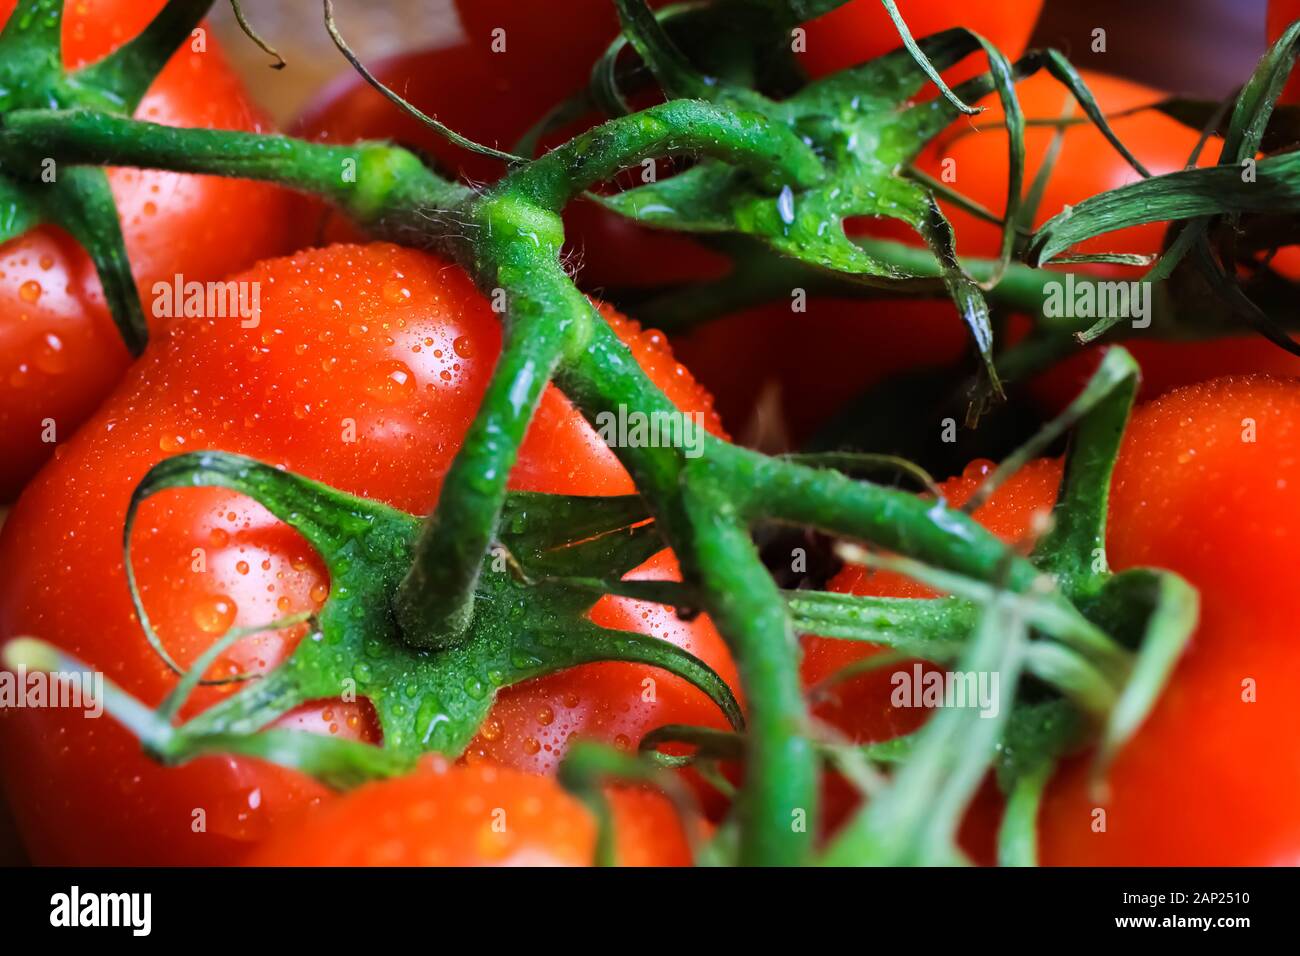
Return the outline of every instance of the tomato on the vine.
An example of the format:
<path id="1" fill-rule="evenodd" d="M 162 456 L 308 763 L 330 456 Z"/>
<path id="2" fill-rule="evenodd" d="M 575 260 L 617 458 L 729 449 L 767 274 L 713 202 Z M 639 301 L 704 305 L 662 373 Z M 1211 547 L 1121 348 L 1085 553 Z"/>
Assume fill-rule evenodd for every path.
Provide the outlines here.
<path id="1" fill-rule="evenodd" d="M 62 229 L 43 225 L 0 246 L 0 408 L 0 500 L 11 500 L 30 476 L 93 411 L 120 378 L 130 359 L 108 312 L 97 274 L 87 254 Z M 280 254 L 290 249 L 296 198 L 284 190 L 262 183 L 160 171 L 113 168 L 108 173 L 135 279 L 152 327 L 151 290 L 156 281 L 217 279 L 269 255 Z M 135 113 L 140 119 L 175 126 L 261 131 L 269 126 L 210 35 L 201 51 L 189 45 L 177 52 L 158 76 Z M 71 69 L 99 59 L 135 36 L 163 6 L 163 0 L 91 0 L 67 4 L 63 26 L 64 63 Z M 0 26 L 8 21 L 16 0 L 0 0 Z"/>
<path id="2" fill-rule="evenodd" d="M 328 248 L 259 264 L 235 280 L 261 284 L 261 324 L 245 329 L 237 317 L 174 321 L 149 347 L 122 386 L 23 495 L 0 534 L 0 638 L 31 634 L 65 648 L 150 705 L 156 704 L 176 679 L 150 649 L 131 610 L 121 557 L 122 521 L 133 486 L 154 463 L 177 453 L 211 448 L 240 453 L 414 513 L 428 513 L 479 403 L 500 347 L 501 329 L 492 307 L 460 269 L 417 251 L 379 244 Z M 84 720 L 78 711 L 18 709 L 0 713 L 0 765 L 16 811 L 37 862 L 222 862 L 232 860 L 324 791 L 304 777 L 247 759 L 205 758 L 167 770 L 146 759 L 137 742 L 113 720 Z M 330 586 L 321 562 L 297 534 L 247 497 L 214 488 L 161 493 L 142 504 L 131 550 L 144 606 L 171 655 L 184 667 L 231 626 L 257 626 L 321 606 Z M 541 678 L 506 695 L 486 726 L 500 729 L 486 748 L 504 761 L 530 767 L 556 759 L 568 739 L 538 731 L 540 706 L 552 707 L 555 725 L 633 745 L 654 725 L 682 721 L 726 726 L 699 690 L 649 667 L 589 664 L 581 674 Z M 632 494 L 632 478 L 562 394 L 552 386 L 544 396 L 511 477 L 518 490 L 588 495 Z M 736 672 L 722 641 L 705 617 L 687 623 L 671 615 L 645 617 L 635 602 L 609 598 L 592 612 L 600 623 L 646 631 L 686 645 L 735 686 Z M 646 371 L 679 407 L 719 429 L 707 395 L 673 359 L 660 337 L 605 309 L 606 317 Z M 215 666 L 216 675 L 265 672 L 284 659 L 302 636 L 304 626 L 242 638 Z M 325 701 L 302 709 L 289 724 L 371 740 L 377 732 L 367 705 Z M 229 686 L 201 689 L 187 713 L 197 712 L 229 692 Z M 647 575 L 672 573 L 670 557 L 650 561 Z M 654 680 L 654 703 L 640 697 L 646 677 Z"/>
<path id="3" fill-rule="evenodd" d="M 891 703 L 892 674 L 913 667 L 913 661 L 842 677 L 838 674 L 884 651 L 870 644 L 808 635 L 803 638 L 804 657 L 800 672 L 815 716 L 856 743 L 880 742 L 918 730 L 930 712 L 919 708 L 898 708 Z M 994 534 L 1011 544 L 1019 543 L 1030 527 L 1036 513 L 1049 511 L 1060 479 L 1060 465 L 1054 461 L 1036 461 L 1014 474 L 973 516 Z M 828 590 L 838 593 L 903 598 L 928 598 L 938 596 L 931 589 L 897 573 L 871 570 L 848 564 L 829 583 Z M 974 461 L 962 474 L 940 485 L 949 507 L 961 507 L 972 497 L 994 466 L 989 461 Z M 827 829 L 833 831 L 861 800 L 860 795 L 837 776 L 829 774 L 825 783 Z M 982 861 L 991 857 L 990 813 L 974 813 L 964 828 L 962 843 Z M 977 798 L 982 808 L 993 809 L 997 802 L 989 792 Z M 937 669 L 932 664 L 921 663 L 925 670 Z"/>
<path id="4" fill-rule="evenodd" d="M 1115 571 L 1144 566 L 1173 570 L 1198 588 L 1202 605 L 1199 625 L 1153 712 L 1109 768 L 1103 792 L 1093 788 L 1090 752 L 1066 761 L 1048 787 L 1040 822 L 1041 860 L 1053 865 L 1293 865 L 1300 857 L 1300 764 L 1294 743 L 1300 733 L 1300 665 L 1294 636 L 1292 589 L 1284 570 L 1300 559 L 1300 460 L 1292 453 L 1300 411 L 1300 380 L 1258 376 L 1221 379 L 1179 389 L 1137 410 L 1126 433 L 1112 485 L 1107 538 L 1107 559 Z M 888 673 L 845 681 L 819 706 L 818 715 L 856 740 L 879 740 L 912 729 L 925 716 L 890 708 Z M 1036 514 L 1052 508 L 1062 469 L 1056 460 L 1029 464 L 1002 486 L 974 516 L 1006 541 L 1026 540 Z M 842 641 L 808 637 L 804 679 L 816 682 L 878 650 Z M 836 591 L 887 596 L 929 596 L 927 590 L 894 575 L 849 567 L 831 585 Z M 948 501 L 958 505 L 976 489 L 991 465 L 975 462 L 964 475 L 941 486 Z M 1268 766 L 1267 786 L 1259 784 L 1260 767 Z"/>
<path id="5" fill-rule="evenodd" d="M 1136 339 L 1121 341 L 1136 357 L 1143 372 L 1140 399 L 1151 399 L 1173 388 L 1227 374 L 1262 372 L 1300 375 L 1300 359 L 1252 334 L 1201 342 L 1176 342 Z M 996 125 L 1004 116 L 996 95 L 981 102 L 989 111 L 970 121 L 958 120 L 917 159 L 918 167 L 998 215 L 1005 209 L 1008 165 L 1006 133 Z M 1126 80 L 1083 70 L 1083 76 L 1117 135 L 1154 176 L 1176 171 L 1186 166 L 1200 137 L 1196 131 L 1155 110 L 1139 108 L 1165 99 L 1163 92 Z M 1094 195 L 1137 181 L 1140 177 L 1091 122 L 1068 127 L 1034 219 L 1034 226 Z M 1105 349 L 1099 346 L 1072 355 L 1029 383 L 1031 393 L 1050 415 L 1062 410 L 1092 375 Z M 960 252 L 966 256 L 996 257 L 1001 244 L 1001 228 L 949 203 L 944 203 Z M 1073 97 L 1058 81 L 1041 72 L 1016 85 L 1027 120 L 1059 120 Z M 1110 232 L 1079 245 L 1079 253 L 1111 252 L 1156 255 L 1161 249 L 1166 224 L 1154 223 Z M 1026 184 L 1035 181 L 1057 132 L 1052 127 L 1028 125 L 1025 130 Z M 1138 276 L 1144 270 L 1111 266 L 1071 266 L 1074 271 Z M 1218 141 L 1212 140 L 1201 155 L 1201 163 L 1215 161 Z M 1073 115 L 1083 117 L 1077 105 Z"/>
<path id="6" fill-rule="evenodd" d="M 896 28 L 879 0 L 850 0 L 845 4 L 806 24 L 806 51 L 801 52 L 800 60 L 812 76 L 820 77 L 872 60 L 903 45 Z M 947 0 L 898 0 L 898 8 L 912 35 L 917 39 L 955 27 L 967 27 L 990 41 L 1013 61 L 1025 51 L 1042 8 L 1042 0 L 1002 0 L 992 3 L 971 4 Z M 946 81 L 951 85 L 983 72 L 987 62 L 981 52 L 943 74 Z"/>
<path id="7" fill-rule="evenodd" d="M 1040 826 L 1043 863 L 1075 865 L 1295 865 L 1300 859 L 1300 750 L 1300 648 L 1295 640 L 1294 591 L 1287 572 L 1300 557 L 1300 460 L 1293 452 L 1300 435 L 1300 381 L 1259 376 L 1228 378 L 1175 391 L 1139 410 L 1127 430 L 1112 488 L 1107 554 L 1114 568 L 1163 567 L 1181 574 L 1200 591 L 1201 611 L 1198 628 L 1151 716 L 1117 758 L 1106 777 L 1108 799 L 1096 800 L 1087 755 L 1066 764 L 1049 787 Z"/>
<path id="8" fill-rule="evenodd" d="M 582 866 L 593 864 L 597 831 L 589 810 L 550 778 L 490 766 L 452 767 L 443 766 L 422 769 L 397 779 L 370 784 L 310 814 L 302 823 L 276 835 L 246 861 L 259 866 Z M 609 790 L 616 862 L 626 866 L 685 866 L 691 863 L 690 849 L 674 810 L 665 798 L 642 789 Z"/>

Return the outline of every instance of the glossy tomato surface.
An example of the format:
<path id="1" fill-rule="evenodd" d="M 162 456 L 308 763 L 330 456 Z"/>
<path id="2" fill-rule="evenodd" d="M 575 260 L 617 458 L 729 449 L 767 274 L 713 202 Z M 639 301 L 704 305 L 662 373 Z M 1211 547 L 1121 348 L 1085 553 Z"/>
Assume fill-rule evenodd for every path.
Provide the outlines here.
<path id="1" fill-rule="evenodd" d="M 1049 786 L 1040 821 L 1041 860 L 1050 865 L 1295 865 L 1300 858 L 1300 752 L 1294 744 L 1300 731 L 1300 648 L 1294 639 L 1292 587 L 1284 572 L 1300 553 L 1299 458 L 1293 452 L 1300 405 L 1300 380 L 1256 376 L 1224 379 L 1182 388 L 1138 410 L 1127 432 L 1113 483 L 1108 532 L 1108 559 L 1116 572 L 1135 567 L 1167 568 L 1184 576 L 1201 594 L 1201 621 L 1150 717 L 1112 765 L 1101 790 L 1092 788 L 1090 753 L 1065 762 Z M 819 715 L 855 739 L 876 740 L 907 731 L 920 722 L 918 715 L 890 707 L 887 673 L 837 685 L 836 696 L 820 704 Z M 1045 460 L 1023 468 L 975 516 L 1006 541 L 1025 541 L 1036 515 L 1055 502 L 1061 465 Z M 870 652 L 842 640 L 806 639 L 805 680 L 817 681 Z M 925 589 L 890 575 L 850 567 L 832 584 L 836 590 L 887 596 L 927 596 Z M 975 489 L 991 465 L 979 462 L 942 487 L 949 500 L 958 504 Z"/>
<path id="2" fill-rule="evenodd" d="M 1300 380 L 1241 376 L 1180 389 L 1138 411 L 1128 431 L 1114 481 L 1110 513 L 1109 556 L 1114 567 L 1155 566 L 1176 570 L 1200 590 L 1202 620 L 1153 715 L 1115 761 L 1102 794 L 1091 792 L 1087 757 L 1066 764 L 1050 787 L 1041 822 L 1042 860 L 1051 865 L 1298 865 L 1300 855 L 1300 651 L 1295 624 L 1294 590 L 1288 572 L 1300 555 L 1300 458 L 1294 453 L 1300 432 Z"/>
<path id="3" fill-rule="evenodd" d="M 596 829 L 590 812 L 552 779 L 489 766 L 424 769 L 405 777 L 366 786 L 309 815 L 302 824 L 278 835 L 249 859 L 251 866 L 591 866 L 595 855 Z M 682 866 L 691 864 L 690 848 L 671 805 L 662 797 L 643 790 L 624 789 L 610 792 L 618 864 L 629 866 Z"/>
<path id="4" fill-rule="evenodd" d="M 0 534 L 0 637 L 34 634 L 67 649 L 149 704 L 156 704 L 176 680 L 150 650 L 133 618 L 121 561 L 121 527 L 130 492 L 149 467 L 172 454 L 208 448 L 241 453 L 412 512 L 427 513 L 474 414 L 501 344 L 498 318 L 460 269 L 415 251 L 380 244 L 334 247 L 261 263 L 238 280 L 261 284 L 261 324 L 249 330 L 232 318 L 175 321 L 158 337 L 113 397 L 28 488 Z M 39 862 L 230 862 L 323 792 L 303 778 L 253 761 L 213 757 L 165 771 L 144 758 L 137 743 L 115 721 L 50 709 L 0 712 L 2 773 L 34 859 Z M 184 666 L 230 627 L 256 625 L 322 605 L 329 583 L 318 559 L 297 534 L 247 498 L 217 489 L 167 491 L 143 503 L 131 543 L 144 606 L 169 652 Z M 530 429 L 511 483 L 517 489 L 588 495 L 630 494 L 634 484 L 610 451 L 558 391 L 550 388 Z M 634 745 L 644 731 L 679 714 L 702 717 L 703 694 L 645 667 L 616 664 L 579 685 L 583 713 L 615 713 L 626 705 L 642 717 L 584 724 L 612 744 L 623 733 Z M 607 313 L 634 355 L 673 400 L 717 428 L 707 396 L 665 350 L 661 338 Z M 708 621 L 642 620 L 640 609 L 609 600 L 593 615 L 603 623 L 645 630 L 684 642 L 720 673 L 735 679 L 726 650 Z M 288 654 L 302 633 L 274 630 L 241 640 L 216 664 L 216 674 L 268 670 Z M 323 701 L 291 718 L 292 724 L 365 739 L 375 735 L 367 710 Z M 535 709 L 507 707 L 497 719 L 502 739 L 522 741 L 532 731 Z M 515 691 L 562 708 L 573 685 L 564 674 Z M 657 707 L 626 698 L 647 676 L 656 679 Z M 205 707 L 225 691 L 213 687 L 198 694 L 191 711 Z M 206 820 L 202 833 L 191 829 L 198 809 Z"/>
<path id="5" fill-rule="evenodd" d="M 800 57 L 811 76 L 819 77 L 869 61 L 902 46 L 900 36 L 880 0 L 850 0 L 846 4 L 805 24 L 807 49 Z M 954 0 L 898 0 L 897 6 L 912 35 L 920 38 L 955 27 L 966 27 L 990 41 L 1013 61 L 1024 52 L 1043 6 L 1042 0 L 1001 0 L 997 2 L 965 3 Z M 987 59 L 980 53 L 944 74 L 945 81 L 952 85 L 987 69 Z"/>
<path id="6" fill-rule="evenodd" d="M 0 500 L 11 500 L 58 443 L 67 440 L 119 380 L 130 359 L 107 310 L 96 271 L 82 248 L 58 227 L 42 226 L 0 247 L 0 398 Z M 291 248 L 293 211 L 300 201 L 274 186 L 230 179 L 116 168 L 108 172 L 132 266 L 146 314 L 152 319 L 153 283 L 182 275 L 188 281 L 214 280 L 266 256 L 283 253 Z M 174 55 L 136 109 L 137 118 L 165 125 L 263 131 L 269 127 L 210 34 L 202 53 L 187 45 Z M 64 61 L 70 69 L 95 61 L 134 37 L 163 6 L 162 0 L 85 0 L 67 5 L 63 26 Z M 0 23 L 7 22 L 15 0 L 0 0 Z"/>

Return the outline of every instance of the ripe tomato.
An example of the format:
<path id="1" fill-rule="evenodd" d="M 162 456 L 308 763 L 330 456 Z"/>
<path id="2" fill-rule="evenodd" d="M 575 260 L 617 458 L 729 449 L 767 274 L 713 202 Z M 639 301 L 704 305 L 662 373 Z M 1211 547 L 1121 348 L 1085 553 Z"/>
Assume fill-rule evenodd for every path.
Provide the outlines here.
<path id="1" fill-rule="evenodd" d="M 876 302 L 812 298 L 805 313 L 792 312 L 789 302 L 780 302 L 715 319 L 673 339 L 673 349 L 717 399 L 718 409 L 728 429 L 748 440 L 776 441 L 798 448 L 823 424 L 873 385 L 896 373 L 955 362 L 968 350 L 969 334 L 952 305 L 942 302 L 911 300 Z"/>
<path id="2" fill-rule="evenodd" d="M 896 49 L 902 45 L 896 29 L 879 0 L 850 0 L 846 4 L 805 25 L 807 49 L 800 57 L 812 77 L 819 77 L 863 63 Z M 898 0 L 898 8 L 914 37 L 919 38 L 959 26 L 966 27 L 982 35 L 1013 61 L 1024 52 L 1041 11 L 1043 0 L 1004 0 L 994 3 L 973 4 L 942 0 Z M 987 68 L 985 56 L 979 54 L 944 74 L 945 81 L 952 84 L 979 74 Z"/>
<path id="3" fill-rule="evenodd" d="M 1285 572 L 1300 556 L 1300 461 L 1293 452 L 1300 430 L 1300 381 L 1242 376 L 1175 391 L 1138 411 L 1128 431 L 1113 483 L 1108 551 L 1114 567 L 1152 566 L 1170 568 L 1194 584 L 1201 593 L 1201 622 L 1163 697 L 1139 733 L 1119 755 L 1108 776 L 1109 798 L 1098 802 L 1090 792 L 1087 756 L 1065 765 L 1049 788 L 1040 828 L 1043 861 L 1054 865 L 1296 865 L 1300 860 L 1300 751 L 1300 667 L 1294 627 L 1294 591 Z M 1104 831 L 1093 811 L 1105 809 Z"/>
<path id="4" fill-rule="evenodd" d="M 0 500 L 10 500 L 52 451 L 49 422 L 58 441 L 68 439 L 118 381 L 130 359 L 109 316 L 96 272 L 84 250 L 61 229 L 44 225 L 0 247 L 0 367 Z M 151 314 L 152 284 L 181 275 L 194 282 L 214 279 L 290 248 L 295 197 L 276 187 L 244 181 L 131 169 L 112 169 L 108 171 L 131 263 L 147 316 Z M 205 52 L 195 52 L 188 46 L 176 53 L 146 94 L 136 113 L 139 118 L 168 125 L 259 131 L 268 126 L 210 35 Z M 163 0 L 88 0 L 67 5 L 63 23 L 64 61 L 70 69 L 97 60 L 136 35 L 163 5 Z M 0 0 L 0 24 L 7 22 L 15 0 Z"/>
<path id="5" fill-rule="evenodd" d="M 977 117 L 959 119 L 916 160 L 919 167 L 998 215 L 1006 208 L 1008 155 L 1005 129 L 995 126 L 1004 116 L 996 94 L 979 102 L 988 109 Z M 1046 189 L 1036 212 L 1035 227 L 1063 210 L 1097 194 L 1136 181 L 1141 177 L 1114 149 L 1095 125 L 1086 121 L 1067 129 Z M 1184 168 L 1199 138 L 1198 133 L 1157 111 L 1144 110 L 1110 120 L 1115 133 L 1154 176 Z M 1016 88 L 1026 120 L 1060 120 L 1073 99 L 1067 89 L 1043 70 L 1017 84 Z M 1117 114 L 1160 101 L 1166 94 L 1130 81 L 1086 71 L 1082 75 L 1104 113 Z M 944 208 L 953 226 L 959 251 L 966 256 L 993 256 L 1000 248 L 1001 228 L 950 205 Z M 1155 223 L 1110 233 L 1081 244 L 1079 252 L 1115 252 L 1149 254 L 1159 250 L 1164 232 L 1164 224 Z M 1025 132 L 1025 180 L 1028 185 L 1036 178 L 1057 132 L 1053 127 L 1027 125 Z M 1202 162 L 1214 161 L 1214 140 L 1202 154 Z M 1075 105 L 1073 116 L 1083 118 L 1082 109 Z"/>
<path id="6" fill-rule="evenodd" d="M 258 264 L 237 281 L 261 283 L 261 325 L 245 330 L 236 318 L 175 321 L 153 342 L 124 384 L 22 496 L 0 535 L 0 639 L 32 633 L 67 649 L 147 703 L 156 704 L 176 680 L 149 649 L 133 617 L 120 558 L 121 527 L 130 492 L 149 467 L 173 453 L 210 448 L 242 453 L 411 512 L 426 513 L 435 505 L 441 481 L 474 415 L 501 345 L 498 319 L 464 273 L 441 260 L 391 245 L 333 247 Z M 152 765 L 126 731 L 112 720 L 89 721 L 62 709 L 0 712 L 2 772 L 35 861 L 142 863 L 232 861 L 322 790 L 300 776 L 249 760 L 208 758 L 171 770 Z M 325 570 L 299 536 L 249 499 L 222 490 L 192 489 L 149 498 L 139 512 L 132 552 L 144 604 L 172 655 L 184 666 L 230 626 L 257 625 L 319 606 L 329 592 Z M 554 387 L 546 393 L 511 479 L 516 489 L 595 495 L 632 493 L 633 483 L 611 452 Z M 516 692 L 563 714 L 570 693 L 577 691 L 584 714 L 616 713 L 647 675 L 656 679 L 657 707 L 635 706 L 642 719 L 587 720 L 584 729 L 636 742 L 645 729 L 679 719 L 702 720 L 700 691 L 640 666 L 594 666 L 589 679 L 546 678 Z M 707 396 L 665 350 L 662 339 L 606 312 L 633 353 L 674 402 L 718 427 Z M 635 604 L 609 600 L 593 615 L 604 623 L 648 630 L 685 643 L 733 684 L 736 670 L 708 621 L 642 620 Z M 300 632 L 265 632 L 238 642 L 218 665 L 218 672 L 265 671 L 284 659 Z M 304 709 L 289 722 L 367 740 L 375 735 L 367 710 L 334 701 Z M 523 739 L 512 723 L 536 713 L 511 707 L 508 700 L 497 719 L 503 741 Z M 196 696 L 191 713 L 214 702 L 227 689 L 209 687 Z M 199 808 L 206 814 L 206 833 L 190 830 Z M 193 564 L 196 546 L 206 555 L 202 572 Z M 669 573 L 666 558 L 645 573 Z"/>
<path id="7" fill-rule="evenodd" d="M 1300 360 L 1255 334 L 1203 342 L 1122 341 L 1143 368 L 1142 399 L 1151 399 L 1173 388 L 1227 374 L 1257 372 L 1300 375 Z M 917 164 L 937 178 L 947 178 L 953 188 L 997 213 L 1005 209 L 1007 174 L 1006 136 L 1001 129 L 970 129 L 961 119 L 923 153 Z M 1140 178 L 1093 124 L 1069 127 L 1035 218 L 1036 227 L 1066 207 Z M 1113 118 L 1112 125 L 1118 136 L 1155 176 L 1184 168 L 1200 134 L 1157 111 L 1147 110 Z M 1072 356 L 1030 383 L 1030 392 L 1049 414 L 1055 414 L 1073 399 L 1092 374 L 1105 349 L 1092 347 Z M 1084 72 L 1084 78 L 1106 114 L 1121 113 L 1164 98 L 1162 92 L 1103 74 Z M 1165 225 L 1155 223 L 1112 232 L 1081 244 L 1078 251 L 1156 254 L 1161 250 Z M 1017 85 L 1027 119 L 1058 119 L 1071 97 L 1064 87 L 1042 72 Z M 969 256 L 996 256 L 1001 242 L 1001 229 L 950 205 L 945 209 L 953 224 L 959 250 Z M 1034 181 L 1056 132 L 1049 127 L 1026 128 L 1026 182 Z M 984 101 L 990 110 L 973 121 L 980 126 L 1001 120 L 1002 114 L 996 96 Z M 1140 275 L 1140 270 L 1085 266 L 1070 268 L 1101 274 Z M 1213 142 L 1202 155 L 1202 163 L 1215 159 Z"/>
<path id="8" fill-rule="evenodd" d="M 1114 569 L 1164 567 L 1182 575 L 1201 591 L 1201 618 L 1196 632 L 1151 716 L 1115 761 L 1107 777 L 1108 798 L 1092 794 L 1088 753 L 1066 762 L 1048 788 L 1039 826 L 1043 862 L 1068 865 L 1294 865 L 1300 858 L 1300 818 L 1294 797 L 1300 792 L 1300 762 L 1293 744 L 1300 732 L 1300 683 L 1289 580 L 1278 572 L 1300 556 L 1299 460 L 1292 453 L 1300 408 L 1300 380 L 1257 377 L 1228 378 L 1179 389 L 1137 411 L 1125 437 L 1112 487 L 1107 554 Z M 1044 460 L 1027 466 L 976 512 L 976 518 L 1008 542 L 1023 539 L 1035 514 L 1055 502 L 1060 463 Z M 819 715 L 857 740 L 878 739 L 913 728 L 920 718 L 888 708 L 888 678 L 876 675 L 846 683 Z M 845 642 L 809 638 L 805 679 L 816 680 L 873 651 Z M 834 583 L 835 589 L 860 594 L 924 596 L 924 589 L 891 576 L 848 567 Z M 945 496 L 958 504 L 974 491 L 989 466 L 980 462 L 944 485 Z M 1098 828 L 1097 809 L 1105 810 L 1104 831 Z M 1249 689 L 1257 690 L 1257 702 L 1244 700 Z M 1257 776 L 1267 766 L 1267 787 Z"/>
<path id="9" fill-rule="evenodd" d="M 1267 39 L 1270 44 L 1276 42 L 1290 25 L 1300 18 L 1300 3 L 1295 0 L 1270 0 L 1267 10 Z M 1300 76 L 1293 74 L 1280 99 L 1278 103 L 1289 104 L 1300 102 Z"/>
<path id="10" fill-rule="evenodd" d="M 545 73 L 563 84 L 565 96 L 580 89 L 589 79 L 592 67 L 621 31 L 615 4 L 604 0 L 564 0 L 548 2 L 544 0 L 454 0 L 470 46 L 493 52 L 498 59 L 509 58 L 505 69 L 514 75 L 541 77 Z M 649 0 L 652 8 L 666 5 L 667 0 Z"/>
<path id="11" fill-rule="evenodd" d="M 926 712 L 915 709 L 900 710 L 889 704 L 891 668 L 867 673 L 830 685 L 813 710 L 816 715 L 857 742 L 877 742 L 916 730 L 923 722 Z M 975 519 L 1003 540 L 1013 544 L 1023 538 L 1036 512 L 1051 510 L 1061 475 L 1057 461 L 1043 460 L 1030 463 L 1005 482 L 987 502 L 974 512 Z M 809 688 L 822 683 L 847 666 L 881 653 L 878 647 L 860 642 L 805 636 L 802 678 Z M 933 591 L 909 578 L 891 572 L 870 570 L 849 564 L 827 585 L 830 591 L 849 594 L 912 598 L 936 596 Z M 994 466 L 989 461 L 973 461 L 961 475 L 943 483 L 940 488 L 950 507 L 961 507 L 975 493 Z"/>
<path id="12" fill-rule="evenodd" d="M 248 864 L 266 866 L 587 866 L 593 862 L 597 830 L 587 809 L 551 779 L 490 766 L 449 768 L 444 765 L 392 780 L 367 785 L 310 815 L 302 824 L 279 834 L 249 857 Z M 686 866 L 692 861 L 689 846 L 671 805 L 661 796 L 637 788 L 610 791 L 618 863 L 629 866 Z"/>

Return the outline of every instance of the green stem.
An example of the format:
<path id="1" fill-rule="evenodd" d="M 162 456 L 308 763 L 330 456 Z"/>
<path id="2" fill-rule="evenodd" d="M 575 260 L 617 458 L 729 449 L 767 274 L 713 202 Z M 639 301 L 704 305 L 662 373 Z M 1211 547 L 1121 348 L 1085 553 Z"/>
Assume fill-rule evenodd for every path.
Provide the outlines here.
<path id="1" fill-rule="evenodd" d="M 444 482 L 436 509 L 427 519 L 416 546 L 412 565 L 395 596 L 394 607 L 405 640 L 420 647 L 443 648 L 455 645 L 472 623 L 475 592 L 484 557 L 491 549 L 510 474 L 532 415 L 564 352 L 573 327 L 585 318 L 589 324 L 601 320 L 564 274 L 556 258 L 557 242 L 545 243 L 534 252 L 533 242 L 518 243 L 519 222 L 507 224 L 488 213 L 487 221 L 494 224 L 489 245 L 502 257 L 527 253 L 520 264 L 503 263 L 496 271 L 510 297 L 502 352 L 476 416 Z M 560 230 L 557 218 L 547 213 L 551 220 L 551 233 Z M 518 208 L 498 203 L 501 209 L 517 212 Z"/>
<path id="2" fill-rule="evenodd" d="M 499 194 L 510 193 L 543 208 L 557 210 L 590 187 L 608 180 L 624 169 L 650 158 L 702 155 L 712 157 L 751 171 L 775 191 L 786 185 L 805 189 L 821 181 L 826 172 L 813 150 L 788 127 L 771 121 L 756 113 L 736 112 L 697 100 L 675 100 L 602 124 L 510 174 L 499 187 Z"/>
<path id="3" fill-rule="evenodd" d="M 694 534 L 689 559 L 705 590 L 708 612 L 731 644 L 749 702 L 747 781 L 739 807 L 742 838 L 741 863 L 749 865 L 793 865 L 810 856 L 817 817 L 816 752 L 809 737 L 806 706 L 799 680 L 799 651 L 790 620 L 774 582 L 763 564 L 741 515 L 733 509 L 731 492 L 706 473 L 698 477 L 689 473 L 685 507 Z"/>
<path id="4" fill-rule="evenodd" d="M 1024 558 L 1014 558 L 1007 567 L 1007 545 L 969 517 L 948 509 L 943 502 L 920 498 L 910 493 L 849 478 L 836 471 L 804 467 L 718 442 L 718 463 L 726 469 L 729 487 L 744 490 L 746 504 L 751 513 L 818 529 L 828 533 L 848 535 L 912 557 L 922 562 L 985 582 L 999 581 L 1005 572 L 1007 587 L 1014 592 L 1030 589 L 1040 573 Z"/>
<path id="5" fill-rule="evenodd" d="M 220 130 L 174 128 L 87 110 L 56 111 L 20 110 L 5 115 L 0 130 L 0 157 L 7 166 L 11 156 L 55 156 L 68 163 L 135 166 L 273 182 L 322 197 L 337 205 L 359 224 L 383 238 L 429 239 L 429 209 L 454 210 L 471 192 L 437 177 L 410 152 L 384 143 L 364 142 L 343 146 L 310 143 L 288 137 Z"/>

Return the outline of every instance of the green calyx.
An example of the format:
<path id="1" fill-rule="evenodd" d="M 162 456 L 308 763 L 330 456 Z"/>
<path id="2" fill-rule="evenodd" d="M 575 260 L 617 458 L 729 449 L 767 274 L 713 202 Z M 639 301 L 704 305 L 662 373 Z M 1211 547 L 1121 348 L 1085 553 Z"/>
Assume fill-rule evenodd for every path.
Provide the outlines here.
<path id="1" fill-rule="evenodd" d="M 670 643 L 638 633 L 599 628 L 585 616 L 601 593 L 553 583 L 552 579 L 626 573 L 664 547 L 636 499 L 584 499 L 523 493 L 510 495 L 497 542 L 476 585 L 480 599 L 467 639 L 454 649 L 423 651 L 402 640 L 388 607 L 409 565 L 420 519 L 238 456 L 204 451 L 168 459 L 149 471 L 133 495 L 124 529 L 125 566 L 135 608 L 146 637 L 162 659 L 181 676 L 177 688 L 154 713 L 116 691 L 105 706 L 139 735 L 148 749 L 163 762 L 180 763 L 222 749 L 251 754 L 320 775 L 342 787 L 409 768 L 423 753 L 460 754 L 479 730 L 500 688 L 596 660 L 632 662 L 663 669 L 691 682 L 712 699 L 735 728 L 744 727 L 739 706 L 726 684 L 706 665 Z M 130 558 L 130 537 L 139 505 L 160 490 L 220 486 L 251 496 L 303 535 L 323 559 L 330 576 L 329 596 L 315 613 L 268 624 L 265 629 L 307 625 L 304 635 L 288 659 L 266 674 L 239 675 L 232 695 L 179 725 L 173 723 L 189 694 L 203 679 L 222 652 L 249 632 L 229 632 L 185 671 L 170 657 L 142 602 Z M 378 747 L 264 729 L 304 701 L 367 698 L 377 714 L 384 739 Z"/>

